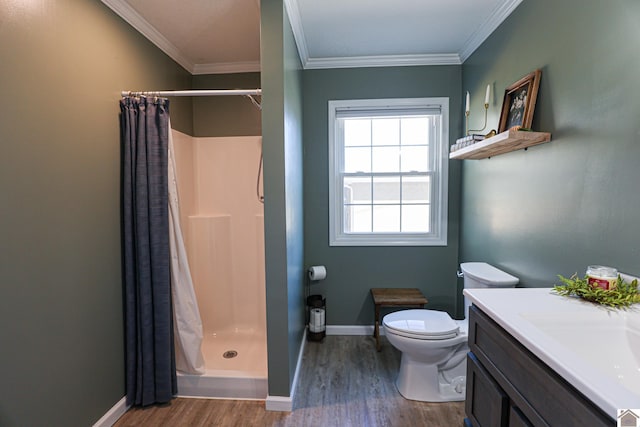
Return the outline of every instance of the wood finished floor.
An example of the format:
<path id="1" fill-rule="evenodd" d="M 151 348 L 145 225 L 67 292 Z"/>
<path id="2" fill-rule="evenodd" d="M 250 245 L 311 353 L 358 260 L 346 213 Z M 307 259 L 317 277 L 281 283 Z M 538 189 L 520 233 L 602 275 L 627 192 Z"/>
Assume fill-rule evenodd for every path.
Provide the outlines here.
<path id="1" fill-rule="evenodd" d="M 397 391 L 394 383 L 400 360 L 400 353 L 382 337 L 382 352 L 375 352 L 375 342 L 372 337 L 352 336 L 328 336 L 320 343 L 307 341 L 294 402 L 294 411 L 290 413 L 266 411 L 262 401 L 244 401 L 178 398 L 165 405 L 131 409 L 116 423 L 115 427 L 144 426 L 169 426 L 173 427 L 190 426 L 226 426 L 341 427 L 402 427 L 419 426 L 436 427 L 463 426 L 464 402 L 442 403 L 415 402 L 404 399 Z"/>

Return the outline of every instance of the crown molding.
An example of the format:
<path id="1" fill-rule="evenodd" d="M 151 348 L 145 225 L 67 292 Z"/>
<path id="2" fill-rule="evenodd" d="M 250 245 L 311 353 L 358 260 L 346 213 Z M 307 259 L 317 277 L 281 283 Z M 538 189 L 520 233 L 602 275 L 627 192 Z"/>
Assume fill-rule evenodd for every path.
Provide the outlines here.
<path id="1" fill-rule="evenodd" d="M 223 63 L 195 64 L 193 68 L 192 75 L 213 74 L 227 74 L 236 73 L 257 72 L 261 71 L 260 61 L 247 61 L 243 62 Z"/>
<path id="2" fill-rule="evenodd" d="M 100 0 L 107 6 L 176 62 L 193 75 L 208 74 L 224 74 L 250 72 L 260 72 L 260 61 L 253 61 L 226 63 L 194 64 L 183 55 L 177 47 L 168 40 L 154 27 L 127 3 L 123 0 Z"/>
<path id="3" fill-rule="evenodd" d="M 285 9 L 290 21 L 295 42 L 297 47 L 300 60 L 304 68 L 307 68 L 306 65 L 309 60 L 309 55 L 300 12 L 297 0 L 284 0 Z"/>
<path id="4" fill-rule="evenodd" d="M 495 8 L 489 16 L 489 19 L 482 24 L 471 36 L 459 52 L 461 63 L 464 63 L 487 38 L 492 34 L 523 0 L 506 0 Z"/>
<path id="5" fill-rule="evenodd" d="M 179 49 L 168 40 L 154 27 L 147 21 L 142 16 L 123 0 L 100 0 L 108 7 L 143 35 L 161 50 L 180 65 L 186 70 L 193 74 L 194 68 L 194 64 L 189 61 L 185 56 L 180 53 Z"/>
<path id="6" fill-rule="evenodd" d="M 346 57 L 316 58 L 309 58 L 304 65 L 304 69 L 350 68 L 367 67 L 415 66 L 426 65 L 460 65 L 461 61 L 458 54 L 420 54 L 418 55 L 392 55 L 370 56 Z"/>
<path id="7" fill-rule="evenodd" d="M 304 69 L 350 68 L 369 67 L 411 66 L 428 65 L 459 65 L 465 62 L 482 43 L 489 37 L 523 0 L 506 0 L 497 6 L 488 19 L 472 35 L 458 53 L 444 54 L 390 55 L 371 56 L 310 58 L 297 0 L 284 0 L 284 6 L 289 19 L 300 59 Z M 223 74 L 261 71 L 260 62 L 254 61 L 227 63 L 194 64 L 181 53 L 179 49 L 167 39 L 124 0 L 100 0 L 102 2 L 192 75 L 207 74 Z"/>
<path id="8" fill-rule="evenodd" d="M 458 54 L 435 54 L 413 55 L 388 55 L 374 56 L 342 57 L 310 58 L 297 0 L 284 0 L 285 8 L 288 15 L 300 59 L 304 69 L 352 68 L 365 67 L 412 66 L 415 65 L 458 65 L 462 63 Z"/>

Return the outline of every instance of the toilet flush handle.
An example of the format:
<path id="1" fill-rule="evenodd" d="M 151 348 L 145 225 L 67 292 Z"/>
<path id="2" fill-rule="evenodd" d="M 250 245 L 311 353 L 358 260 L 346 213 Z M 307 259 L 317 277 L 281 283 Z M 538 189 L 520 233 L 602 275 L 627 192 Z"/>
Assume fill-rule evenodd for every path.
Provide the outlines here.
<path id="1" fill-rule="evenodd" d="M 464 277 L 464 273 L 459 270 L 457 272 L 457 276 L 458 278 L 462 278 Z"/>

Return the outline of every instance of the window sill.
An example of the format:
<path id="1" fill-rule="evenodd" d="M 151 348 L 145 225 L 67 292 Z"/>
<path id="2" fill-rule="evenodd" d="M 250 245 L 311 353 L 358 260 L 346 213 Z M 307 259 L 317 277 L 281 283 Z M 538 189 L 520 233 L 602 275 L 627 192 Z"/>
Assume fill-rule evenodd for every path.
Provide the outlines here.
<path id="1" fill-rule="evenodd" d="M 447 242 L 446 238 L 429 237 L 419 236 L 401 236 L 400 235 L 377 235 L 373 236 L 369 235 L 346 235 L 330 238 L 330 246 L 373 246 L 382 247 L 405 246 L 447 246 Z"/>

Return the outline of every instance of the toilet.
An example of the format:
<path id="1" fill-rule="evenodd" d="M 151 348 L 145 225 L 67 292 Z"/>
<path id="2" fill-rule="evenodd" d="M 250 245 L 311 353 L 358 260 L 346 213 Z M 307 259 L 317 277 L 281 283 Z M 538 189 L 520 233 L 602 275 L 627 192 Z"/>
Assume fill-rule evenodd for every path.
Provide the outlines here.
<path id="1" fill-rule="evenodd" d="M 461 401 L 465 399 L 466 373 L 466 356 L 469 350 L 467 342 L 468 334 L 467 318 L 470 303 L 465 297 L 465 320 L 454 320 L 444 311 L 421 309 L 400 310 L 384 316 L 382 323 L 385 334 L 389 342 L 402 353 L 401 364 L 396 383 L 396 387 L 402 396 L 411 400 L 433 402 Z M 515 287 L 519 279 L 486 263 L 480 262 L 468 262 L 460 265 L 464 279 L 464 288 L 500 288 Z"/>

